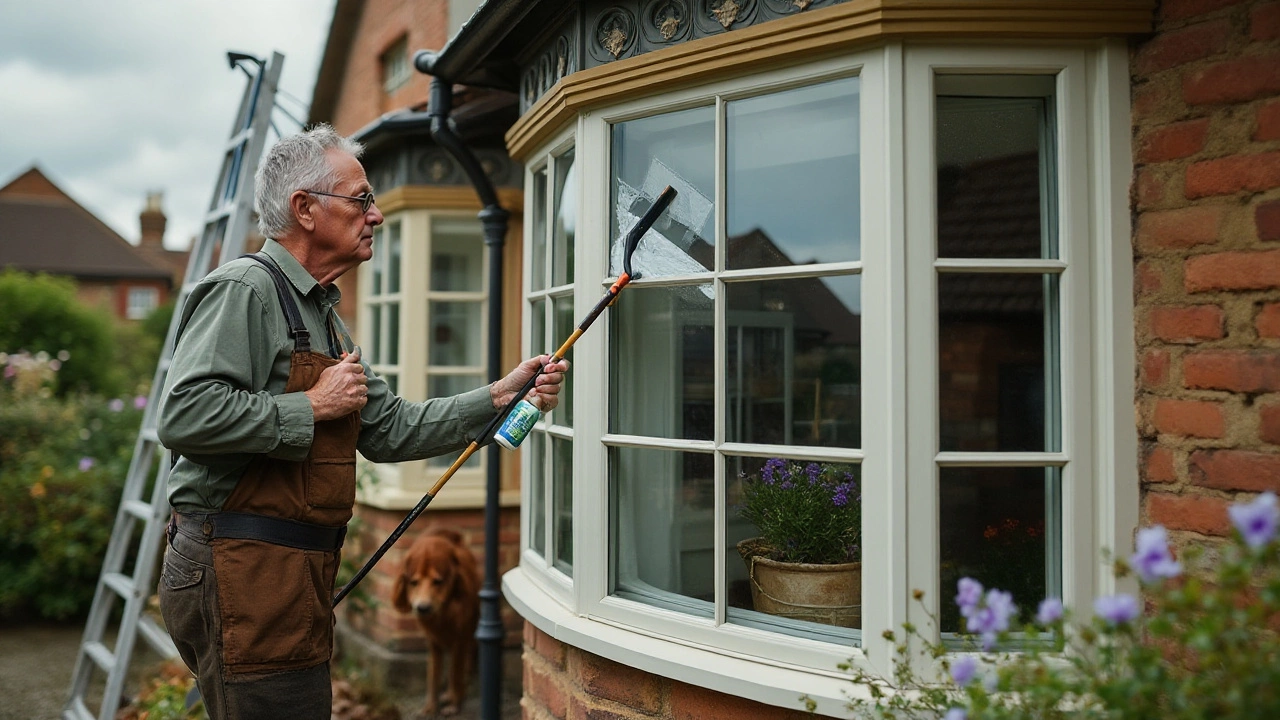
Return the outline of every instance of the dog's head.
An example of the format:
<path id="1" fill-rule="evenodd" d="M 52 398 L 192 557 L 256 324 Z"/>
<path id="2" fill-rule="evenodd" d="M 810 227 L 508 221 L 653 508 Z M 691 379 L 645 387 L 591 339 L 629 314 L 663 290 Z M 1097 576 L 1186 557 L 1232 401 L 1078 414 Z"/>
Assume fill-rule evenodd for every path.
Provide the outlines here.
<path id="1" fill-rule="evenodd" d="M 447 600 L 459 591 L 460 578 L 465 571 L 462 563 L 475 561 L 464 556 L 465 551 L 455 539 L 446 534 L 428 533 L 418 538 L 403 559 L 401 569 L 394 586 L 392 597 L 394 607 L 401 612 L 414 612 L 421 616 L 428 616 L 440 612 Z"/>

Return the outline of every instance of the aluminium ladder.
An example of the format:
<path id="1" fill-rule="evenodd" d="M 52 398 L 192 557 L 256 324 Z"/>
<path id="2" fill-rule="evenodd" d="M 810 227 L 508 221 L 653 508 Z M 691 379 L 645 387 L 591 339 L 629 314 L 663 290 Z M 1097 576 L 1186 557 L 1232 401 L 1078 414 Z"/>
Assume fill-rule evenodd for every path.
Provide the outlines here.
<path id="1" fill-rule="evenodd" d="M 266 62 L 238 53 L 227 54 L 233 69 L 246 60 L 255 70 L 244 69 L 249 77 L 225 153 L 202 234 L 194 244 L 155 374 L 104 561 L 73 672 L 69 698 L 63 710 L 62 720 L 94 720 L 85 698 L 95 668 L 107 674 L 98 720 L 112 720 L 119 708 L 136 638 L 140 634 L 155 651 L 167 658 L 178 657 L 177 649 L 168 634 L 144 609 L 155 588 L 155 572 L 170 511 L 166 494 L 171 454 L 158 442 L 158 407 L 172 357 L 184 302 L 196 284 L 212 269 L 242 254 L 253 211 L 253 178 L 265 144 L 284 58 L 278 51 Z M 114 647 L 107 646 L 104 636 L 118 596 L 125 601 Z M 131 546 L 135 546 L 138 522 L 142 526 L 131 576 L 124 569 Z M 154 468 L 156 481 L 149 485 Z"/>

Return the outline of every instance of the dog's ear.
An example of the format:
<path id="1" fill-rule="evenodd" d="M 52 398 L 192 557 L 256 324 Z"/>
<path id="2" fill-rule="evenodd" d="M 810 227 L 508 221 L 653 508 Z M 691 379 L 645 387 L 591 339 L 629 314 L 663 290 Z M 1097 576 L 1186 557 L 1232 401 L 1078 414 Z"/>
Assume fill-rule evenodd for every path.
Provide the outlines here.
<path id="1" fill-rule="evenodd" d="M 401 565 L 401 569 L 396 578 L 392 592 L 392 602 L 394 607 L 399 611 L 403 613 L 410 612 L 411 608 L 408 597 L 408 588 L 407 577 L 412 571 L 412 554 L 406 554 Z"/>

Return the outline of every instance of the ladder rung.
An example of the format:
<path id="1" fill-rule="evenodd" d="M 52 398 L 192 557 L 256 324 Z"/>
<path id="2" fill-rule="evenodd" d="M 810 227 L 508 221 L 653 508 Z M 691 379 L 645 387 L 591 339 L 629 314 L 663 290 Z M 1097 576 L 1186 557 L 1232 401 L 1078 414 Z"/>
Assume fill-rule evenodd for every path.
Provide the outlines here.
<path id="1" fill-rule="evenodd" d="M 82 697 L 77 696 L 72 698 L 71 702 L 64 710 L 62 716 L 62 720 L 95 720 L 94 716 L 85 705 Z"/>
<path id="2" fill-rule="evenodd" d="M 204 219 L 206 225 L 213 224 L 227 217 L 231 214 L 235 207 L 234 203 L 225 203 L 207 214 Z"/>
<path id="3" fill-rule="evenodd" d="M 157 428 L 142 428 L 139 433 L 142 438 L 147 441 L 152 443 L 159 444 L 158 432 Z"/>
<path id="4" fill-rule="evenodd" d="M 172 659 L 179 656 L 176 646 L 171 638 L 163 628 L 159 627 L 150 615 L 144 615 L 139 619 L 138 631 L 155 651 L 164 657 Z"/>
<path id="5" fill-rule="evenodd" d="M 172 357 L 161 357 L 158 362 L 158 371 L 164 372 L 168 370 L 172 363 Z"/>
<path id="6" fill-rule="evenodd" d="M 230 153 L 246 142 L 253 135 L 253 129 L 251 125 L 230 138 L 226 146 L 226 152 Z"/>
<path id="7" fill-rule="evenodd" d="M 129 500 L 122 503 L 126 512 L 138 519 L 144 521 L 150 521 L 154 516 L 154 512 L 150 504 L 139 500 Z"/>
<path id="8" fill-rule="evenodd" d="M 135 593 L 135 585 L 131 577 L 118 573 L 106 573 L 103 578 L 103 582 L 120 596 L 126 599 L 131 598 Z"/>
<path id="9" fill-rule="evenodd" d="M 101 642 L 93 641 L 84 644 L 83 650 L 95 663 L 103 672 L 110 673 L 115 666 L 116 662 L 114 654 Z"/>

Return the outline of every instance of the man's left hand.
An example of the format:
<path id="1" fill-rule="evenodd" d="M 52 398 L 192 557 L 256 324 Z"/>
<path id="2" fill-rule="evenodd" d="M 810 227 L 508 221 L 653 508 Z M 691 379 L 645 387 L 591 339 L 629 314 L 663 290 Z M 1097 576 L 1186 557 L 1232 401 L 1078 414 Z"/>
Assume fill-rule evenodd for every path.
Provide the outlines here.
<path id="1" fill-rule="evenodd" d="M 542 355 L 525 360 L 505 377 L 489 386 L 495 410 L 503 409 L 531 377 L 537 373 L 539 367 L 546 366 L 546 371 L 538 377 L 535 386 L 525 398 L 545 412 L 554 409 L 559 403 L 558 397 L 565 373 L 569 370 L 570 363 L 565 359 L 551 365 L 551 355 Z"/>

